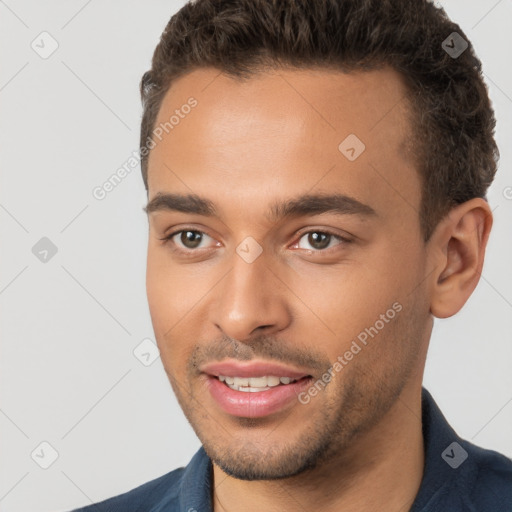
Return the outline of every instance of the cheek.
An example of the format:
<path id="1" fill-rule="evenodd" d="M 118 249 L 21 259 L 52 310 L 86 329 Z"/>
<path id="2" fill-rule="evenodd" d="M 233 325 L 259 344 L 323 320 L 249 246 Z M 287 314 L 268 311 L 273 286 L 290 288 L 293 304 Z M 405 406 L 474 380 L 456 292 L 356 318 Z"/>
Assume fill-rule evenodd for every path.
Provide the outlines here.
<path id="1" fill-rule="evenodd" d="M 172 303 L 173 287 L 172 285 L 173 281 L 171 272 L 165 265 L 157 250 L 151 249 L 151 246 L 148 251 L 146 274 L 146 291 L 149 308 L 155 333 L 159 337 L 163 328 L 163 320 L 168 317 L 168 313 L 174 310 L 169 307 Z"/>
<path id="2" fill-rule="evenodd" d="M 181 328 L 187 313 L 192 307 L 189 303 L 192 299 L 190 291 L 184 285 L 183 273 L 179 272 L 177 267 L 169 264 L 169 259 L 160 248 L 154 249 L 150 247 L 148 253 L 146 276 L 146 290 L 150 314 L 157 343 L 164 361 L 166 354 L 177 344 L 171 344 L 170 340 L 175 339 Z"/>
<path id="3" fill-rule="evenodd" d="M 181 319 L 200 297 L 200 279 L 196 279 L 192 270 L 193 265 L 178 265 L 173 262 L 169 252 L 164 248 L 150 245 L 148 252 L 146 276 L 146 289 L 151 315 L 158 327 L 158 332 L 161 333 L 162 328 L 170 329 L 173 325 Z"/>
<path id="4" fill-rule="evenodd" d="M 150 246 L 148 250 L 146 277 L 146 290 L 151 319 L 157 343 L 164 366 L 168 370 L 172 367 L 185 368 L 184 361 L 188 360 L 192 347 L 201 336 L 204 326 L 197 320 L 204 317 L 201 313 L 201 305 L 208 295 L 208 291 L 212 288 L 210 271 L 192 265 L 179 265 L 173 264 L 168 253 L 160 248 Z"/>
<path id="5" fill-rule="evenodd" d="M 326 271 L 325 267 L 313 275 L 304 273 L 302 279 L 297 282 L 297 294 L 318 316 L 329 329 L 321 329 L 328 334 L 331 358 L 336 358 L 362 332 L 378 323 L 379 337 L 385 332 L 389 332 L 395 327 L 397 315 L 395 309 L 403 308 L 411 297 L 407 298 L 421 280 L 422 273 L 419 269 L 421 263 L 414 252 L 400 253 L 394 248 L 388 246 L 374 249 L 360 259 L 355 259 L 348 264 Z"/>

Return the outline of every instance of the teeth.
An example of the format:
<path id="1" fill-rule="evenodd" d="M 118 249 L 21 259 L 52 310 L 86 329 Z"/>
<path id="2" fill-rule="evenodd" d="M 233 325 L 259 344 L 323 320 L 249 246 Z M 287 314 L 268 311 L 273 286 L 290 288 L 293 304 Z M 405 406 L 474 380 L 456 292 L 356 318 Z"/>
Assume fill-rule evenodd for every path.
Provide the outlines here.
<path id="1" fill-rule="evenodd" d="M 267 385 L 272 387 L 276 386 L 280 384 L 280 378 L 275 376 L 268 376 L 267 379 Z"/>
<path id="2" fill-rule="evenodd" d="M 249 386 L 249 378 L 234 377 L 234 383 L 233 381 L 234 386 Z M 251 386 L 256 387 L 264 387 L 259 384 L 252 382 L 251 382 Z M 251 379 L 251 381 L 254 381 L 254 379 Z M 265 385 L 266 383 L 262 384 Z"/>
<path id="3" fill-rule="evenodd" d="M 260 388 L 267 387 L 267 378 L 268 377 L 265 376 L 261 377 L 252 377 L 247 379 L 243 379 L 237 380 L 239 379 L 235 378 L 235 383 L 236 385 L 238 380 L 239 384 L 240 385 L 244 385 L 252 387 Z M 247 384 L 243 384 L 243 382 L 247 382 Z"/>
<path id="4" fill-rule="evenodd" d="M 229 386 L 233 389 L 238 391 L 247 392 L 256 392 L 265 391 L 271 389 L 270 387 L 263 387 L 265 388 L 257 387 L 248 387 L 242 386 L 238 387 L 234 386 Z"/>
<path id="5" fill-rule="evenodd" d="M 292 379 L 288 377 L 267 376 L 255 377 L 232 377 L 219 375 L 218 377 L 221 382 L 225 382 L 230 388 L 238 391 L 249 392 L 258 392 L 267 390 L 282 384 L 286 385 L 296 381 L 298 379 Z"/>

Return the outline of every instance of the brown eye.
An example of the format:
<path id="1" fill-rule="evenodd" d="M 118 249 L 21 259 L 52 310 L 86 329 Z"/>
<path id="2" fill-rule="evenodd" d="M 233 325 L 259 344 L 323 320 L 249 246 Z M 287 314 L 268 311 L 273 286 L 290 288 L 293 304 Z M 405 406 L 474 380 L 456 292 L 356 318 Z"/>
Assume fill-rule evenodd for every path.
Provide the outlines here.
<path id="1" fill-rule="evenodd" d="M 335 234 L 323 231 L 316 230 L 314 231 L 310 231 L 302 234 L 298 242 L 298 248 L 302 249 L 311 250 L 318 252 L 350 242 L 350 240 Z M 307 246 L 300 246 L 304 239 Z"/>
<path id="2" fill-rule="evenodd" d="M 308 235 L 308 242 L 314 248 L 319 250 L 324 249 L 328 246 L 331 239 L 331 235 L 325 233 L 315 232 L 310 232 Z"/>
<path id="3" fill-rule="evenodd" d="M 207 242 L 207 238 L 213 240 L 209 235 L 201 231 L 192 229 L 182 229 L 173 232 L 161 239 L 165 245 L 169 244 L 178 253 L 192 255 L 198 253 L 200 249 L 205 249 L 209 247 L 203 242 Z"/>
<path id="4" fill-rule="evenodd" d="M 186 230 L 176 234 L 180 234 L 180 242 L 188 249 L 193 249 L 197 248 L 200 244 L 202 239 L 202 233 L 195 231 Z"/>

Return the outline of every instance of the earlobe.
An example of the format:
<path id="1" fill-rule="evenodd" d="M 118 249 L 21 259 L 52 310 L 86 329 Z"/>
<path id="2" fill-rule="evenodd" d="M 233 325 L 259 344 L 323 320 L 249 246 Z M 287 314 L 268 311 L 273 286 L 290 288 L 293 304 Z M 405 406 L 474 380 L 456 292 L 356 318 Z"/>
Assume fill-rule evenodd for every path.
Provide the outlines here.
<path id="1" fill-rule="evenodd" d="M 459 205 L 451 210 L 449 214 L 439 223 L 429 243 L 433 266 L 437 269 L 432 275 L 431 290 L 431 313 L 438 318 L 446 318 L 454 315 L 462 308 L 474 290 L 479 281 L 484 261 L 485 250 L 492 225 L 492 213 L 487 202 L 481 198 L 476 198 Z"/>

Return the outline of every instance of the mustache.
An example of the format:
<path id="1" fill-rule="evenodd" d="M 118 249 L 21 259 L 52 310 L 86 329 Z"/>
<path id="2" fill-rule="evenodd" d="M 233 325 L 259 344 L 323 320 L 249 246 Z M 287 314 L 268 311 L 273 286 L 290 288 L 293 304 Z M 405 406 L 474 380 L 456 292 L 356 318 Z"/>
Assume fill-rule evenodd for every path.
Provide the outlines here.
<path id="1" fill-rule="evenodd" d="M 189 359 L 188 366 L 189 373 L 200 374 L 199 368 L 206 363 L 228 359 L 243 361 L 249 361 L 255 359 L 277 362 L 311 370 L 315 372 L 322 373 L 328 369 L 332 364 L 325 354 L 311 349 L 307 349 L 292 345 L 288 342 L 280 340 L 274 336 L 264 335 L 252 338 L 244 342 L 237 340 L 224 334 L 219 340 L 195 346 Z"/>

